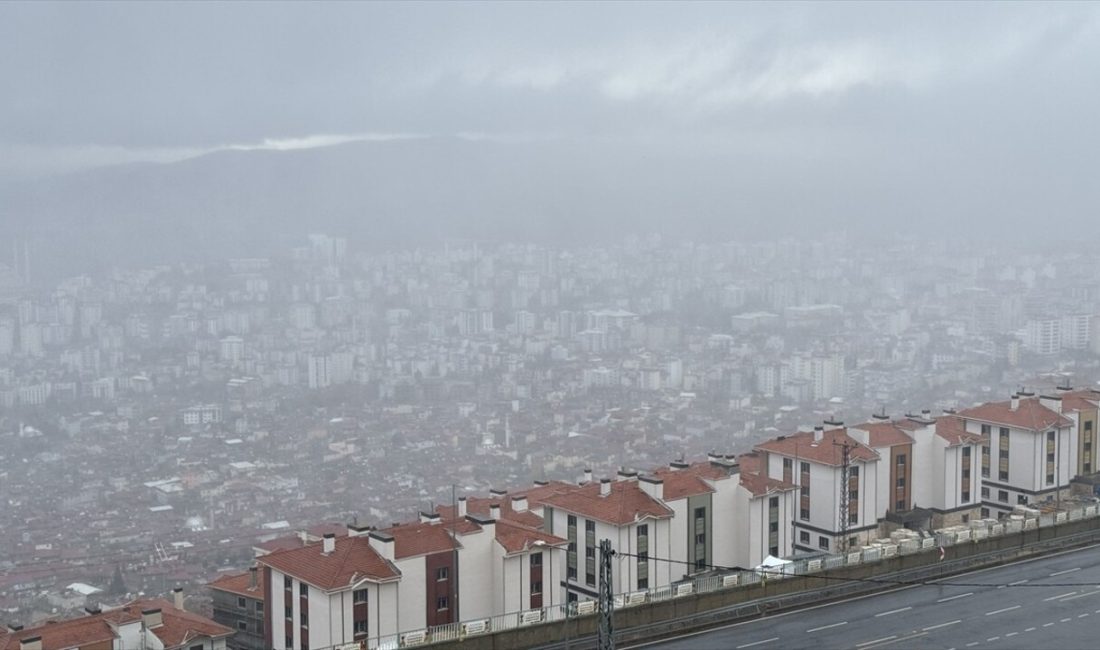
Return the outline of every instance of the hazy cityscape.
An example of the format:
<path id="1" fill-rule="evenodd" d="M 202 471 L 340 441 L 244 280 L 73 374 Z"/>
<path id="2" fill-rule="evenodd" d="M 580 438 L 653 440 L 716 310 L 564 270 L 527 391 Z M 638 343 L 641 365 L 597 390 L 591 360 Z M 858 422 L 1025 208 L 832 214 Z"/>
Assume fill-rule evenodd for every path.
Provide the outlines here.
<path id="1" fill-rule="evenodd" d="M 982 593 L 942 624 L 935 609 L 958 595 L 884 595 L 885 613 L 865 604 L 799 608 L 883 585 L 941 589 L 950 575 L 1007 563 L 993 589 L 1041 582 L 1017 560 L 1083 580 L 1099 566 L 1087 549 L 1060 561 L 1056 552 L 1100 541 L 1100 206 L 1097 69 L 1100 19 L 1097 3 L 852 4 L 848 3 L 9 3 L 0 6 L 0 199 L 0 650 L 358 650 L 466 643 L 473 647 L 600 648 L 668 639 L 666 648 L 747 647 L 962 647 L 949 626 L 980 636 L 984 619 Z M 1076 611 L 1055 622 L 964 644 L 1077 648 Z M 682 637 L 734 621 L 754 622 L 739 636 Z M 911 609 L 917 629 L 879 628 L 874 621 Z M 661 603 L 681 598 L 697 609 L 660 618 Z M 806 577 L 821 572 L 839 583 L 832 592 Z M 1098 582 L 1065 583 L 1091 595 Z M 1045 608 L 1019 620 L 1043 624 Z"/>

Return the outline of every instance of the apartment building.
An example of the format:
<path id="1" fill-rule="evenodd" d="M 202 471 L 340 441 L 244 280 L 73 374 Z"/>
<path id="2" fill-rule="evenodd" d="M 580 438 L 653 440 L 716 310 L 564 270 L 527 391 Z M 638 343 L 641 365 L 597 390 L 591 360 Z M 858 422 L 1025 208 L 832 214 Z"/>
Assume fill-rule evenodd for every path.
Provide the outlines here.
<path id="1" fill-rule="evenodd" d="M 723 498 L 728 490 L 719 489 L 716 495 L 718 517 L 715 521 L 718 564 L 723 566 L 746 567 L 760 566 L 768 556 L 787 557 L 794 553 L 794 532 L 791 524 L 798 512 L 799 488 L 792 483 L 767 477 L 760 454 L 752 453 L 738 456 L 737 481 L 731 495 L 732 509 Z M 732 510 L 733 516 L 723 516 Z"/>
<path id="2" fill-rule="evenodd" d="M 652 476 L 640 481 L 636 474 L 622 473 L 618 480 L 604 479 L 589 482 L 572 490 L 549 495 L 541 499 L 547 533 L 567 538 L 565 589 L 568 602 L 598 598 L 598 544 L 603 539 L 610 540 L 613 549 L 624 554 L 613 575 L 612 588 L 616 594 L 671 584 L 684 574 L 682 567 L 674 568 L 672 562 L 656 561 L 652 557 L 674 558 L 672 523 L 674 511 L 662 502 L 663 481 Z"/>
<path id="3" fill-rule="evenodd" d="M 863 544 L 877 536 L 879 518 L 886 513 L 887 505 L 879 493 L 880 454 L 847 433 L 845 428 L 835 425 L 831 430 L 818 426 L 813 431 L 781 436 L 756 446 L 755 450 L 761 457 L 761 466 L 767 477 L 798 486 L 798 510 L 791 524 L 795 538 L 793 544 L 796 550 L 834 552 Z M 847 511 L 842 521 L 841 504 L 841 487 L 845 471 L 845 453 L 847 453 Z"/>
<path id="4" fill-rule="evenodd" d="M 265 609 L 264 596 L 265 592 L 264 573 L 257 567 L 251 567 L 249 571 L 222 576 L 207 585 L 211 592 L 214 621 L 236 632 L 227 642 L 227 650 L 265 650 L 264 631 Z"/>
<path id="5" fill-rule="evenodd" d="M 349 529 L 349 535 L 338 538 L 332 533 L 326 533 L 321 543 L 271 552 L 256 559 L 263 573 L 264 599 L 268 611 L 264 629 L 264 647 L 280 650 L 305 650 L 358 641 L 375 636 L 394 634 L 401 630 L 398 612 L 400 573 L 394 563 L 394 538 L 390 535 L 358 527 Z"/>
<path id="6" fill-rule="evenodd" d="M 96 609 L 88 610 L 87 616 L 59 621 L 51 621 L 32 627 L 11 626 L 0 630 L 0 650 L 226 650 L 228 638 L 235 632 L 231 629 L 199 615 L 183 610 L 181 593 L 177 592 L 176 602 L 160 599 L 138 599 L 117 608 L 101 611 Z"/>
<path id="7" fill-rule="evenodd" d="M 1007 401 L 987 403 L 959 412 L 967 432 L 980 435 L 989 442 L 983 444 L 980 457 L 982 516 L 1003 516 L 1011 512 L 1014 506 L 1056 499 L 1077 473 L 1079 454 L 1077 435 L 1079 411 L 1063 411 L 1063 399 L 1058 396 L 1037 397 L 1029 393 L 1015 394 Z"/>
<path id="8" fill-rule="evenodd" d="M 1076 470 L 1076 474 L 1082 476 L 1090 475 L 1099 471 L 1096 456 L 1099 418 L 1098 414 L 1098 405 L 1100 405 L 1100 391 L 1092 390 L 1073 390 L 1067 386 L 1057 389 L 1057 395 L 1062 398 L 1062 413 L 1077 414 L 1073 418 L 1077 424 L 1078 461 Z"/>

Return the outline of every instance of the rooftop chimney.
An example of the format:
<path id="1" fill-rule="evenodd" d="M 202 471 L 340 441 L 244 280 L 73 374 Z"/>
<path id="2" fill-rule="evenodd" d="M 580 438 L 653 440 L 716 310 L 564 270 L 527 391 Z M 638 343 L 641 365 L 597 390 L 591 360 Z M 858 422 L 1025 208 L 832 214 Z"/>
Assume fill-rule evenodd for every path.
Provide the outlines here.
<path id="1" fill-rule="evenodd" d="M 683 460 L 672 461 L 669 465 L 670 469 L 674 471 L 678 471 L 684 469 L 686 469 L 691 466 Z"/>
<path id="2" fill-rule="evenodd" d="M 360 525 L 357 523 L 348 524 L 348 537 L 356 537 L 366 535 L 370 532 L 370 526 L 364 525 Z"/>
<path id="3" fill-rule="evenodd" d="M 491 489 L 490 494 L 491 498 L 497 499 L 501 499 L 506 496 L 506 491 L 498 489 Z"/>
<path id="4" fill-rule="evenodd" d="M 258 588 L 258 567 L 253 566 L 249 568 L 249 590 L 254 590 Z"/>
<path id="5" fill-rule="evenodd" d="M 498 503 L 494 503 L 490 505 L 490 518 L 494 520 L 499 520 L 501 516 L 501 507 Z"/>
<path id="6" fill-rule="evenodd" d="M 179 610 L 184 610 L 184 595 L 182 587 L 177 587 L 173 589 L 173 603 L 175 608 Z M 251 577 L 254 581 L 254 572 Z"/>
<path id="7" fill-rule="evenodd" d="M 8 632 L 17 632 L 22 630 L 24 626 L 20 624 L 13 623 L 9 623 L 5 625 Z"/>
<path id="8" fill-rule="evenodd" d="M 33 637 L 24 638 L 20 641 L 19 650 L 42 650 L 42 643 L 41 636 L 35 636 Z"/>
<path id="9" fill-rule="evenodd" d="M 648 476 L 643 476 L 638 479 L 639 488 L 648 495 L 656 500 L 663 501 L 663 481 L 659 478 Z"/>
<path id="10" fill-rule="evenodd" d="M 1040 399 L 1040 404 L 1045 407 L 1056 412 L 1061 413 L 1062 411 L 1062 398 L 1059 396 L 1052 396 L 1042 395 L 1038 398 Z"/>
<path id="11" fill-rule="evenodd" d="M 512 510 L 515 512 L 526 512 L 528 509 L 528 503 L 526 495 L 521 496 L 512 496 Z"/>
<path id="12" fill-rule="evenodd" d="M 86 605 L 84 608 L 85 613 L 90 616 L 98 615 L 102 612 L 101 608 L 97 605 Z"/>
<path id="13" fill-rule="evenodd" d="M 604 497 L 608 496 L 611 492 L 611 479 L 600 479 L 600 495 Z"/>
<path id="14" fill-rule="evenodd" d="M 159 608 L 155 608 L 151 609 L 142 609 L 142 620 L 146 628 L 153 629 L 160 627 L 163 623 L 162 610 Z"/>
<path id="15" fill-rule="evenodd" d="M 617 480 L 630 480 L 637 479 L 638 473 L 624 468 L 620 468 L 617 473 Z"/>
<path id="16" fill-rule="evenodd" d="M 329 555 L 335 551 L 335 533 L 325 533 L 323 536 L 323 549 L 322 553 L 325 555 Z"/>
<path id="17" fill-rule="evenodd" d="M 584 475 L 583 482 L 586 483 L 591 483 L 593 480 L 593 470 L 587 467 L 584 471 Z"/>
<path id="18" fill-rule="evenodd" d="M 457 517 L 464 517 L 467 513 L 467 498 L 464 496 L 457 498 Z"/>
<path id="19" fill-rule="evenodd" d="M 1010 400 L 1010 410 L 1015 411 L 1019 408 L 1019 394 L 1013 394 Z"/>
<path id="20" fill-rule="evenodd" d="M 832 418 L 825 420 L 824 423 L 825 426 L 839 427 L 843 426 L 844 422 L 833 417 Z"/>
<path id="21" fill-rule="evenodd" d="M 931 413 L 930 409 L 922 409 L 921 414 L 922 419 L 927 420 L 931 420 Z"/>
<path id="22" fill-rule="evenodd" d="M 532 483 L 537 487 L 545 486 L 549 484 L 548 481 L 542 480 L 536 480 Z"/>
<path id="23" fill-rule="evenodd" d="M 1055 389 L 1059 392 L 1071 392 L 1073 389 L 1072 385 L 1069 382 L 1067 378 L 1065 381 L 1059 384 Z"/>
<path id="24" fill-rule="evenodd" d="M 380 531 L 370 531 L 368 538 L 370 546 L 384 558 L 391 561 L 394 561 L 394 539 L 391 534 Z"/>
<path id="25" fill-rule="evenodd" d="M 821 442 L 823 439 L 823 426 L 816 426 L 814 429 L 813 436 L 814 442 Z"/>

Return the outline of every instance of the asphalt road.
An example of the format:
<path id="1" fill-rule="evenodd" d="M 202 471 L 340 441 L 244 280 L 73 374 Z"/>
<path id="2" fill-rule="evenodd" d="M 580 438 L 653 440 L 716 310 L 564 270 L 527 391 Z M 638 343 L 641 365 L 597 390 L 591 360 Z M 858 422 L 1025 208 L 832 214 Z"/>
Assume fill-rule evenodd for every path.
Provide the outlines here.
<path id="1" fill-rule="evenodd" d="M 872 650 L 878 648 L 934 648 L 963 650 L 1047 648 L 1065 650 L 1100 648 L 1100 545 L 955 576 L 937 585 L 909 587 L 757 619 L 701 633 L 632 647 L 672 650 L 784 650 L 801 648 Z"/>

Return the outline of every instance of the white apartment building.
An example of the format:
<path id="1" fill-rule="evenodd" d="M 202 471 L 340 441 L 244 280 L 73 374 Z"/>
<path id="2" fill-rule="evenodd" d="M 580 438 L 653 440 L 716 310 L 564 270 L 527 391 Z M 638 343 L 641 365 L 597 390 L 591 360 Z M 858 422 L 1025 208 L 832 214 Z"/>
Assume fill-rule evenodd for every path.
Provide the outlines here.
<path id="1" fill-rule="evenodd" d="M 684 575 L 682 568 L 674 568 L 672 562 L 656 561 L 652 557 L 676 559 L 673 553 L 673 535 L 671 521 L 675 512 L 662 502 L 663 482 L 658 479 L 639 480 L 636 475 L 624 474 L 616 482 L 608 479 L 587 483 L 574 489 L 541 498 L 546 532 L 568 540 L 566 563 L 566 597 L 568 601 L 593 600 L 598 597 L 599 542 L 604 539 L 610 540 L 613 550 L 624 554 L 614 570 L 612 588 L 616 594 L 667 585 Z"/>
<path id="2" fill-rule="evenodd" d="M 968 433 L 980 435 L 989 442 L 983 445 L 979 464 L 982 478 L 981 496 L 983 517 L 995 513 L 1000 516 L 1010 513 L 1016 504 L 1029 504 L 1057 498 L 1057 493 L 1066 488 L 1077 473 L 1079 451 L 1077 436 L 1077 412 L 1062 413 L 1062 399 L 1058 397 L 1035 397 L 1029 394 L 1015 395 L 1008 401 L 987 403 L 959 412 Z"/>
<path id="3" fill-rule="evenodd" d="M 761 455 L 761 465 L 766 477 L 799 486 L 797 515 L 792 521 L 795 549 L 807 551 L 819 550 L 833 552 L 863 544 L 877 536 L 879 519 L 887 509 L 886 499 L 879 492 L 880 455 L 872 449 L 851 436 L 842 426 L 828 430 L 818 426 L 814 431 L 779 437 L 758 445 L 754 450 Z M 845 447 L 848 451 L 848 484 L 842 488 Z M 841 519 L 842 489 L 847 491 L 847 512 L 842 523 Z"/>

